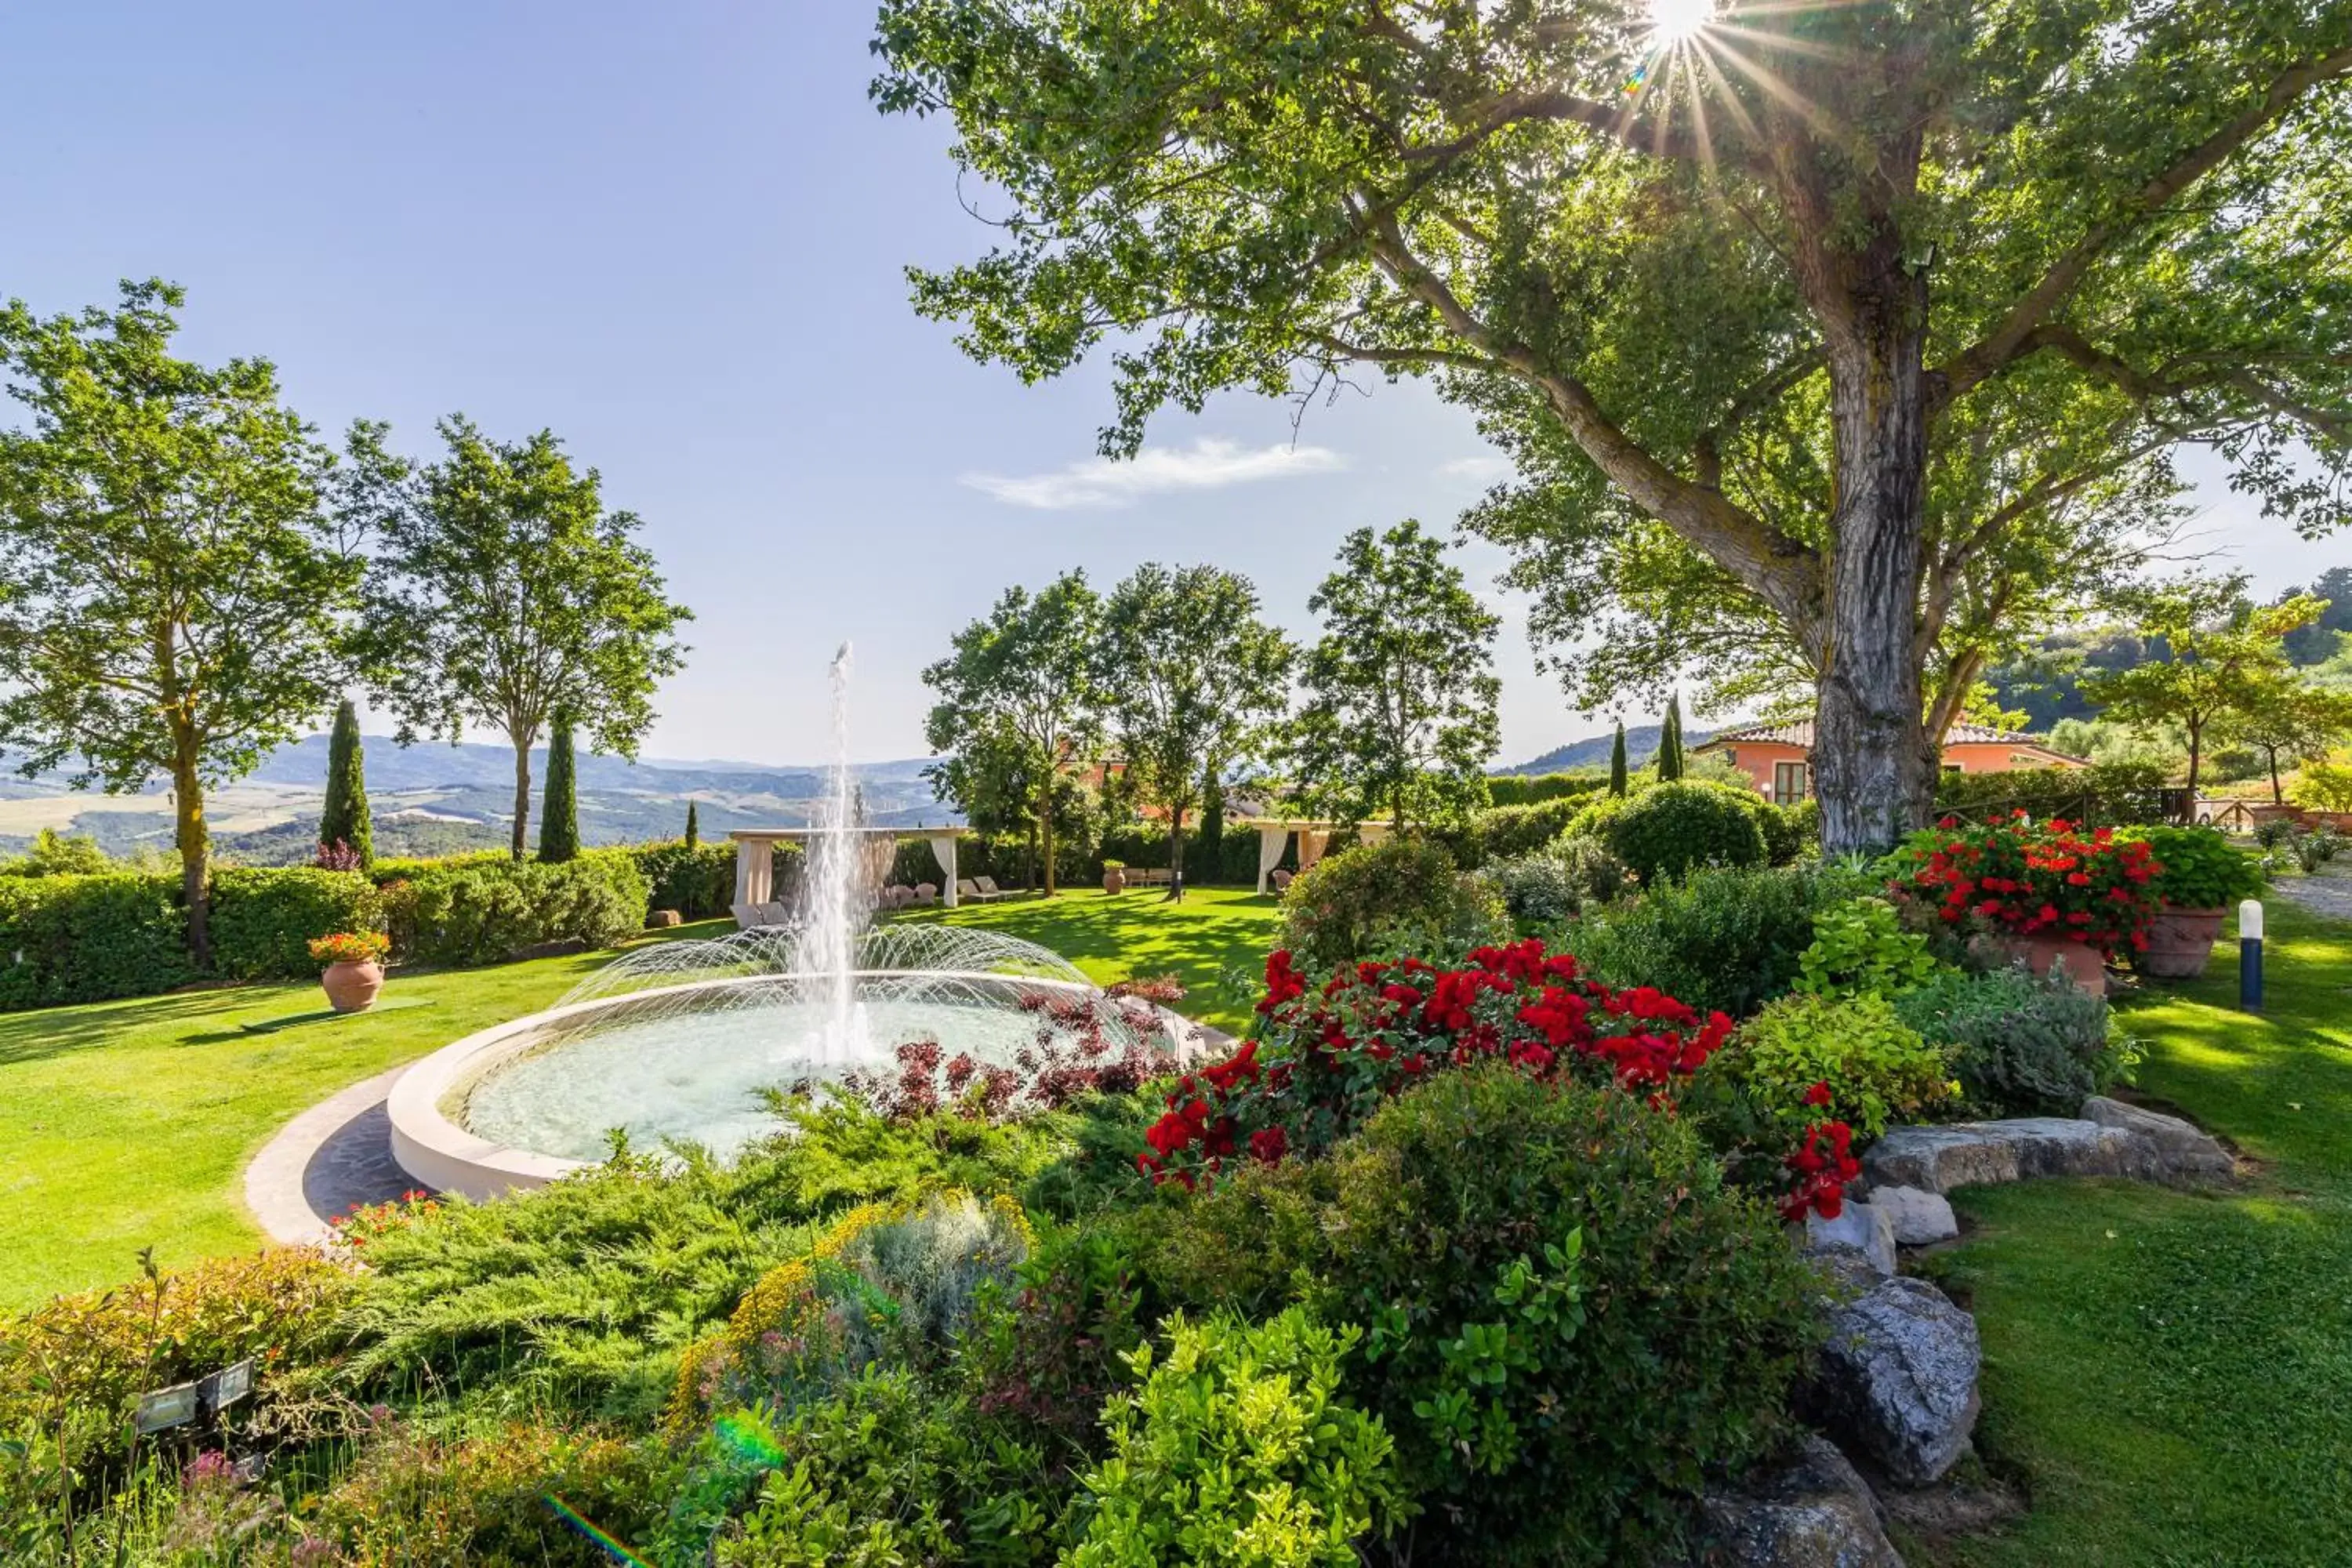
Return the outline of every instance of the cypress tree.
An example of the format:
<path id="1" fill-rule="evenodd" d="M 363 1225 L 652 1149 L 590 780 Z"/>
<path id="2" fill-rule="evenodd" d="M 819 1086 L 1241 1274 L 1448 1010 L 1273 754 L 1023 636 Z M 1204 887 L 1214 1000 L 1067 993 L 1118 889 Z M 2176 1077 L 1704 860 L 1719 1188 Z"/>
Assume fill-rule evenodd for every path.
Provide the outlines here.
<path id="1" fill-rule="evenodd" d="M 365 789 L 362 740 L 354 703 L 347 698 L 339 704 L 331 732 L 324 798 L 319 833 L 320 849 L 331 849 L 339 841 L 356 855 L 362 868 L 373 861 L 372 820 Z"/>
<path id="2" fill-rule="evenodd" d="M 1610 768 L 1609 795 L 1623 797 L 1629 791 L 1629 775 L 1626 732 L 1623 721 L 1621 718 L 1617 723 L 1612 745 Z"/>
<path id="3" fill-rule="evenodd" d="M 689 798 L 684 834 L 684 845 L 689 850 L 697 848 L 699 843 L 698 820 L 696 802 Z"/>
<path id="4" fill-rule="evenodd" d="M 554 723 L 550 742 L 541 817 L 539 859 L 552 863 L 572 860 L 580 850 L 573 742 L 570 719 L 559 717 Z"/>
<path id="5" fill-rule="evenodd" d="M 1678 692 L 1671 695 L 1662 727 L 1660 743 L 1656 763 L 1656 776 L 1663 782 L 1681 779 L 1684 773 L 1684 758 Z"/>

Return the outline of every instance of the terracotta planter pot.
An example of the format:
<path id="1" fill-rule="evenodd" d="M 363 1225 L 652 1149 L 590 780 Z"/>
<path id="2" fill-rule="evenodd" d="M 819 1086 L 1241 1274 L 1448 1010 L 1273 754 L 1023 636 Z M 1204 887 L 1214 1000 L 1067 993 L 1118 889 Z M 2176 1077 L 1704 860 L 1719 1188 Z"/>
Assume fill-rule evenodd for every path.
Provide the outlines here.
<path id="1" fill-rule="evenodd" d="M 1126 884 L 1123 868 L 1108 867 L 1103 872 L 1102 884 L 1105 894 L 1117 894 L 1124 890 Z"/>
<path id="2" fill-rule="evenodd" d="M 2038 937 L 2009 937 L 2004 943 L 2012 957 L 2023 961 L 2034 974 L 2063 973 L 2077 987 L 2095 996 L 2105 996 L 2106 990 L 2105 959 L 2098 950 L 2077 939 Z"/>
<path id="3" fill-rule="evenodd" d="M 2134 967 L 2147 976 L 2168 979 L 2191 979 L 2204 973 L 2218 941 L 2226 911 L 2222 909 L 2186 910 L 2166 905 L 2147 930 L 2147 947 L 2134 957 Z"/>
<path id="4" fill-rule="evenodd" d="M 384 976 L 382 965 L 374 962 L 345 962 L 331 963 L 321 973 L 320 983 L 332 1009 L 339 1013 L 353 1013 L 366 1010 L 373 1004 L 383 984 Z"/>

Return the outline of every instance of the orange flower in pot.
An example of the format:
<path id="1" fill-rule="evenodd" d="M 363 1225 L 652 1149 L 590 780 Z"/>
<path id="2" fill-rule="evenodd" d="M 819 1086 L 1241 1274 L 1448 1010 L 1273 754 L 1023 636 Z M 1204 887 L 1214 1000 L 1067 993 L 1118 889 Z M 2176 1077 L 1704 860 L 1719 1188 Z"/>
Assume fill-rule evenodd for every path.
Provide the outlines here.
<path id="1" fill-rule="evenodd" d="M 332 1010 L 341 1014 L 365 1011 L 373 1002 L 384 981 L 383 963 L 389 951 L 389 937 L 381 931 L 337 932 L 309 941 L 310 956 L 323 965 L 320 982 Z"/>

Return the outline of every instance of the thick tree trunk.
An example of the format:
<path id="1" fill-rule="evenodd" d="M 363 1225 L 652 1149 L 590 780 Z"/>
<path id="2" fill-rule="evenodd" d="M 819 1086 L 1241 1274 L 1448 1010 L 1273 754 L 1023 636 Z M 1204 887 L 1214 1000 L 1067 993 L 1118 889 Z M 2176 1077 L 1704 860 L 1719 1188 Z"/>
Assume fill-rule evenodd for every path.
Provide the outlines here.
<path id="1" fill-rule="evenodd" d="M 2273 786 L 2274 805 L 2284 806 L 2282 780 L 2278 764 L 2278 752 L 2276 747 L 2267 748 L 2269 777 Z"/>
<path id="2" fill-rule="evenodd" d="M 518 862 L 525 859 L 531 791 L 531 775 L 529 738 L 518 738 L 515 746 L 515 795 L 510 851 L 511 858 Z"/>
<path id="3" fill-rule="evenodd" d="M 1184 853 L 1183 828 L 1184 814 L 1181 805 L 1171 810 L 1170 848 L 1170 887 L 1166 901 L 1180 901 L 1183 896 L 1183 869 Z"/>
<path id="4" fill-rule="evenodd" d="M 1052 792 L 1049 785 L 1045 807 L 1039 817 L 1042 848 L 1043 894 L 1049 899 L 1054 896 L 1055 889 L 1055 839 Z"/>
<path id="5" fill-rule="evenodd" d="M 1906 268 L 1893 241 L 1883 238 L 1853 258 L 1841 279 L 1844 311 L 1828 332 L 1836 489 L 1812 763 L 1824 854 L 1885 849 L 1929 821 L 1937 773 L 1937 750 L 1924 722 L 1921 666 L 1916 638 L 1927 458 L 1927 403 L 1923 364 L 1927 306 L 1925 285 Z"/>
<path id="6" fill-rule="evenodd" d="M 205 816 L 199 763 L 199 747 L 194 734 L 184 726 L 175 726 L 173 773 L 175 822 L 175 842 L 182 863 L 184 903 L 187 912 L 187 933 L 191 954 L 198 969 L 208 969 L 212 961 L 209 931 L 209 829 Z"/>

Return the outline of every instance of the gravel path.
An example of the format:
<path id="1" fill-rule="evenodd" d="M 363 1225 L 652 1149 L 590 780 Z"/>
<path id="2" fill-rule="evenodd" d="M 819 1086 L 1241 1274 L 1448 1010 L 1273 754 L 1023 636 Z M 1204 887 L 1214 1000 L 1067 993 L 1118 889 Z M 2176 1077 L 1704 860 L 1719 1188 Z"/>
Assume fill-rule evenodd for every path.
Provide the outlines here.
<path id="1" fill-rule="evenodd" d="M 2312 876 L 2281 877 L 2272 884 L 2272 892 L 2314 913 L 2332 919 L 2352 921 L 2352 876 L 2326 871 Z"/>

